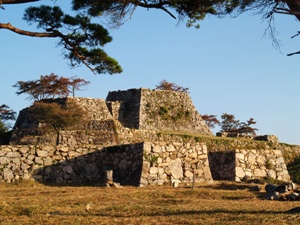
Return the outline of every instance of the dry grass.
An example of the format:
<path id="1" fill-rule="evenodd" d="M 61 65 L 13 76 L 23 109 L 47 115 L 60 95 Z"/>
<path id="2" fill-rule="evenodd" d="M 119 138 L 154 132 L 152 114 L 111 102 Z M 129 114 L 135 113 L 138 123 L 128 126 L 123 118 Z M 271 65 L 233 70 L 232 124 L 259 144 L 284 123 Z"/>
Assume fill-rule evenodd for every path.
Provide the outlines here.
<path id="1" fill-rule="evenodd" d="M 0 184 L 0 224 L 71 224 L 171 224 L 252 224 L 300 224 L 300 202 L 285 202 L 264 200 L 265 192 L 253 191 L 249 184 L 219 183 L 212 185 L 199 185 L 193 189 L 189 186 L 174 188 L 166 186 L 149 186 L 144 188 L 128 187 L 118 188 L 94 187 L 90 186 L 80 187 L 69 187 L 47 186 L 34 182 L 23 182 L 19 184 Z M 92 202 L 92 210 L 88 212 L 85 210 L 86 204 Z"/>

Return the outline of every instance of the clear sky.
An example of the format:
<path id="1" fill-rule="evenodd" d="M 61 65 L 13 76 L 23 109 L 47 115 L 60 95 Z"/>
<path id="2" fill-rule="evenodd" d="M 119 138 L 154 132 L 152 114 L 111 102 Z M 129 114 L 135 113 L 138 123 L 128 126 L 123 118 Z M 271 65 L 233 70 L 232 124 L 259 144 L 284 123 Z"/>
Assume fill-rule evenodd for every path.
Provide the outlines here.
<path id="1" fill-rule="evenodd" d="M 109 31 L 114 40 L 104 47 L 105 51 L 119 62 L 124 70 L 122 74 L 112 75 L 95 75 L 83 66 L 75 69 L 71 69 L 61 55 L 61 49 L 56 47 L 57 39 L 42 39 L 21 36 L 6 30 L 0 30 L 0 38 L 1 58 L 0 62 L 1 84 L 0 104 L 7 104 L 16 112 L 32 104 L 25 96 L 18 96 L 14 93 L 18 90 L 12 87 L 16 82 L 21 80 L 25 81 L 38 79 L 40 75 L 47 75 L 54 73 L 60 76 L 70 77 L 76 75 L 91 82 L 85 91 L 77 92 L 76 96 L 100 98 L 105 99 L 109 91 L 143 87 L 153 89 L 164 79 L 189 89 L 191 98 L 200 114 L 213 114 L 220 117 L 223 112 L 232 114 L 241 121 L 245 121 L 253 117 L 256 121 L 257 135 L 274 134 L 278 136 L 280 141 L 291 144 L 300 144 L 300 106 L 299 102 L 300 92 L 300 79 L 298 66 L 300 59 L 300 55 L 289 57 L 285 54 L 300 50 L 299 38 L 290 39 L 299 29 L 299 23 L 292 16 L 276 15 L 276 26 L 281 44 L 281 50 L 274 48 L 268 36 L 263 36 L 268 23 L 262 22 L 259 15 L 244 14 L 236 18 L 226 18 L 221 19 L 211 16 L 202 21 L 200 29 L 188 28 L 162 11 L 140 9 L 135 12 L 130 20 L 117 30 Z M 13 25 L 25 29 L 35 30 L 35 26 L 29 26 L 21 19 L 25 8 L 30 5 L 48 4 L 52 5 L 54 1 L 44 0 L 39 3 L 5 6 L 5 10 L 0 10 L 0 22 L 5 23 L 9 22 Z M 56 4 L 63 3 L 63 7 L 68 9 L 72 6 L 65 1 L 58 0 Z"/>

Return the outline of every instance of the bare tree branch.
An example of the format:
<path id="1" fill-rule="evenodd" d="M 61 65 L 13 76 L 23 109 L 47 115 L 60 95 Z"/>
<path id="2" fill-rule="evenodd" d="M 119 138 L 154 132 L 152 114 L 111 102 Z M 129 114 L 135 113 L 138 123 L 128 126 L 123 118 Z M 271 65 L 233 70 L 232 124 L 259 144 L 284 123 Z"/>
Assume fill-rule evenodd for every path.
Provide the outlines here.
<path id="1" fill-rule="evenodd" d="M 300 54 L 300 51 L 296 52 L 287 54 L 287 56 L 292 56 L 293 55 Z"/>

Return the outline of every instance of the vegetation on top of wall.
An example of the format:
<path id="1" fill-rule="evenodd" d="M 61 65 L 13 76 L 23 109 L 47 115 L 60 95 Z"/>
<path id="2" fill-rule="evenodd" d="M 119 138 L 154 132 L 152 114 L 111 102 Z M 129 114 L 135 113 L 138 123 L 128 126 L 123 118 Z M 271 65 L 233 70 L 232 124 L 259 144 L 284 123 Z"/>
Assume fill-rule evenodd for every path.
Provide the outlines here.
<path id="1" fill-rule="evenodd" d="M 297 146 L 290 145 L 283 143 L 284 144 L 279 143 L 279 144 L 268 142 L 248 139 L 246 138 L 239 138 L 221 137 L 201 135 L 189 133 L 184 133 L 171 131 L 160 131 L 156 134 L 161 138 L 164 136 L 169 136 L 173 137 L 176 136 L 183 139 L 194 139 L 195 142 L 202 142 L 206 143 L 208 151 L 214 152 L 215 151 L 223 151 L 233 149 L 255 149 L 259 150 L 270 149 L 278 149 L 285 150 L 287 159 L 289 157 L 294 158 L 297 151 L 292 150 L 297 148 Z"/>

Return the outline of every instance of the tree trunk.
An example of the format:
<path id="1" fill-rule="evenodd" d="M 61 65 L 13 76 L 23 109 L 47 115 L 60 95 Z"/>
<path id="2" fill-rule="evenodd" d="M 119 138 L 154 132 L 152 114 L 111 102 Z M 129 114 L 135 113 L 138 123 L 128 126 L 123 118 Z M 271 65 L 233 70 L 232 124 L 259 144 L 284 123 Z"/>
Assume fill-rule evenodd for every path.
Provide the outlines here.
<path id="1" fill-rule="evenodd" d="M 300 19 L 300 1 L 298 0 L 285 0 L 285 1 L 289 8 L 292 12 L 292 13 L 296 13 L 294 14 L 293 14 L 299 21 Z"/>

